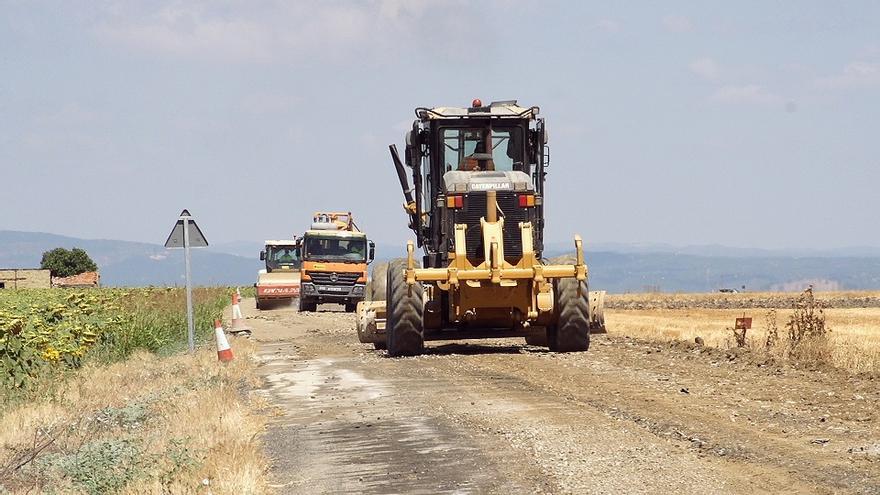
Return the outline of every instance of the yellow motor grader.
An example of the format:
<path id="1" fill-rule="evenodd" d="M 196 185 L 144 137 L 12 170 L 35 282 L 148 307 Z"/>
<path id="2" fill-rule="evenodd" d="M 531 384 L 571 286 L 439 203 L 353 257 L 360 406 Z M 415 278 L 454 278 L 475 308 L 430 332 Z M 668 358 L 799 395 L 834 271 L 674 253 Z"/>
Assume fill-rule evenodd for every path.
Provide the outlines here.
<path id="1" fill-rule="evenodd" d="M 544 345 L 557 352 L 587 351 L 590 343 L 590 331 L 603 329 L 602 293 L 589 294 L 581 237 L 574 236 L 575 257 L 572 264 L 549 264 L 542 258 L 545 193 L 544 183 L 549 160 L 546 129 L 538 107 L 520 107 L 516 101 L 494 102 L 487 106 L 475 99 L 470 107 L 417 108 L 412 130 L 406 133 L 405 163 L 411 170 L 412 188 L 395 145 L 389 147 L 406 200 L 405 207 L 417 243 L 407 242 L 406 257 L 390 261 L 384 275 L 374 270 L 367 301 L 358 304 L 358 338 L 386 350 L 390 356 L 418 355 L 424 351 L 424 341 L 524 337 L 529 344 Z M 423 256 L 416 258 L 416 244 L 423 250 Z"/>

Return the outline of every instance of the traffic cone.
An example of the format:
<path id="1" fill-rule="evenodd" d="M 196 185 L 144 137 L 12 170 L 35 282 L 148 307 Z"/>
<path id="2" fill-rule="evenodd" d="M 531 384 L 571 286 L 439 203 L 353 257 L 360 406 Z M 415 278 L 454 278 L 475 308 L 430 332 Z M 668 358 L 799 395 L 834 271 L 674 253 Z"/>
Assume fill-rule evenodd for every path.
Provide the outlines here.
<path id="1" fill-rule="evenodd" d="M 245 322 L 240 309 L 240 295 L 237 289 L 236 292 L 232 294 L 232 323 L 230 332 L 234 334 L 245 333 L 250 334 L 251 330 Z"/>
<path id="2" fill-rule="evenodd" d="M 218 360 L 222 362 L 228 362 L 234 359 L 232 350 L 227 340 L 223 329 L 221 320 L 215 320 L 215 335 L 217 347 Z"/>

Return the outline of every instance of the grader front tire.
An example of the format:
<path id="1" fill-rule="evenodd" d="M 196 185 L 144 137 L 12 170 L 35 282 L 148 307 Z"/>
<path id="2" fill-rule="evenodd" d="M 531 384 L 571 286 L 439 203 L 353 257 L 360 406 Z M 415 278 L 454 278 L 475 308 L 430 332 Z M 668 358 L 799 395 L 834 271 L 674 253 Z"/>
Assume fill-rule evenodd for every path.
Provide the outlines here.
<path id="1" fill-rule="evenodd" d="M 548 343 L 546 334 L 542 335 L 536 335 L 526 336 L 525 339 L 526 344 L 534 346 L 548 347 Z"/>
<path id="2" fill-rule="evenodd" d="M 558 352 L 579 352 L 588 350 L 590 343 L 590 316 L 587 284 L 572 278 L 558 279 L 554 287 L 557 319 L 556 324 L 552 330 L 548 332 L 548 339 L 552 350 Z"/>
<path id="3" fill-rule="evenodd" d="M 387 309 L 387 354 L 392 357 L 417 355 L 422 353 L 424 349 L 423 322 L 423 289 L 420 283 L 408 285 L 405 278 L 406 260 L 398 259 L 391 262 L 388 267 L 386 282 L 387 297 L 386 301 Z"/>

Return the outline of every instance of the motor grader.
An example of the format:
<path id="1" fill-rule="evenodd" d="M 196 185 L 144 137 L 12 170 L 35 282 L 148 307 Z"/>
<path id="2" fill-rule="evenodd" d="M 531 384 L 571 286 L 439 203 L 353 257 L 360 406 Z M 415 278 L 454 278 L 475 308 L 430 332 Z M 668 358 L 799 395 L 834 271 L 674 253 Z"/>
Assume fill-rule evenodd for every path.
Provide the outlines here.
<path id="1" fill-rule="evenodd" d="M 545 179 L 549 162 L 545 124 L 538 107 L 522 107 L 515 101 L 494 102 L 487 106 L 475 99 L 470 107 L 417 108 L 412 130 L 406 133 L 404 159 L 412 179 L 412 187 L 395 145 L 389 146 L 405 199 L 405 209 L 416 240 L 407 242 L 406 257 L 391 261 L 384 276 L 374 270 L 368 300 L 359 304 L 357 329 L 360 340 L 385 349 L 390 356 L 418 355 L 424 351 L 424 341 L 522 337 L 530 344 L 547 346 L 557 352 L 587 351 L 589 347 L 591 326 L 599 328 L 602 323 L 601 293 L 596 294 L 591 305 L 581 237 L 574 236 L 574 261 L 570 264 L 549 264 L 542 258 L 544 234 Z M 423 256 L 416 258 L 416 246 L 422 249 Z"/>

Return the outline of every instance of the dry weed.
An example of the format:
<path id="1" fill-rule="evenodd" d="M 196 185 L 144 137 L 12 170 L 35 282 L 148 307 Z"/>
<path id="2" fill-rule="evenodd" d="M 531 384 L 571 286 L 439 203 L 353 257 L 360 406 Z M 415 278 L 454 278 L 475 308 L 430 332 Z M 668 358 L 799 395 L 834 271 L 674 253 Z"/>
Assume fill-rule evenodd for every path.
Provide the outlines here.
<path id="1" fill-rule="evenodd" d="M 0 421 L 0 484 L 13 493 L 32 493 L 51 489 L 53 493 L 211 493 L 215 494 L 264 493 L 268 491 L 264 478 L 266 463 L 259 440 L 264 425 L 263 402 L 251 397 L 247 391 L 253 386 L 253 346 L 248 342 L 240 340 L 232 342 L 237 354 L 234 361 L 225 365 L 218 363 L 215 352 L 209 348 L 199 350 L 194 356 L 182 355 L 164 358 L 140 351 L 126 361 L 106 366 L 88 365 L 37 400 L 8 409 Z"/>
<path id="2" fill-rule="evenodd" d="M 745 309 L 746 313 L 764 314 L 765 318 L 750 331 L 745 342 L 753 351 L 762 352 L 779 359 L 797 359 L 812 363 L 821 362 L 854 373 L 880 373 L 880 307 L 850 307 L 846 304 L 831 308 L 824 307 L 829 298 L 825 294 L 813 297 L 817 304 L 823 304 L 820 312 L 818 307 L 795 317 L 796 307 L 788 309 L 767 309 L 763 306 Z M 605 309 L 609 333 L 659 341 L 694 341 L 698 336 L 706 346 L 726 348 L 737 345 L 731 333 L 731 327 L 736 317 L 743 315 L 744 309 L 686 308 L 672 309 L 655 294 L 642 295 L 646 303 L 642 303 L 635 294 L 625 296 L 629 306 L 645 306 L 649 309 Z M 800 344 L 792 357 L 788 324 L 807 335 L 819 336 L 820 317 L 826 318 L 821 324 L 826 330 L 833 327 L 834 331 Z M 856 301 L 867 300 L 864 293 L 835 293 L 834 298 L 852 297 Z M 805 294 L 778 298 L 797 303 Z M 682 295 L 667 295 L 672 300 L 680 302 Z M 690 294 L 689 299 L 700 299 Z"/>

